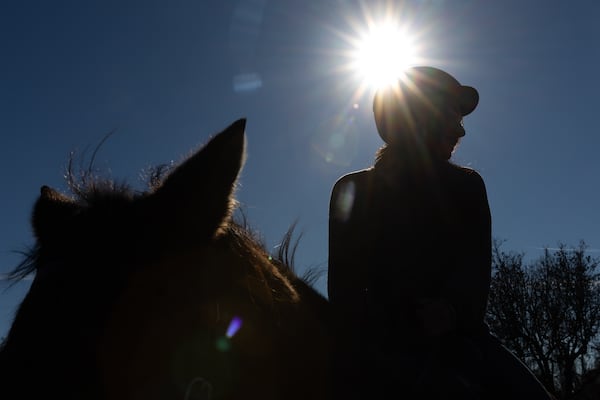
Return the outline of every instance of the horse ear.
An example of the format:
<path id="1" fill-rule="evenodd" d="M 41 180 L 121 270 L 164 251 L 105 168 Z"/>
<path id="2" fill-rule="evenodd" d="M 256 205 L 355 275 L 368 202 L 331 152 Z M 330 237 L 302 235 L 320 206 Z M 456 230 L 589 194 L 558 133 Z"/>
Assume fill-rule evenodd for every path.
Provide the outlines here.
<path id="1" fill-rule="evenodd" d="M 227 223 L 235 204 L 233 197 L 236 180 L 245 160 L 245 119 L 239 119 L 213 138 L 202 148 L 179 166 L 168 176 L 162 185 L 151 197 L 153 201 L 151 218 L 169 232 L 176 232 L 179 236 L 185 234 L 187 238 L 210 237 L 223 225 Z"/>
<path id="2" fill-rule="evenodd" d="M 53 237 L 63 236 L 60 233 L 68 220 L 79 211 L 79 206 L 73 200 L 51 188 L 47 186 L 42 186 L 40 190 L 40 196 L 34 207 L 31 221 L 34 233 L 39 242 L 46 242 Z"/>

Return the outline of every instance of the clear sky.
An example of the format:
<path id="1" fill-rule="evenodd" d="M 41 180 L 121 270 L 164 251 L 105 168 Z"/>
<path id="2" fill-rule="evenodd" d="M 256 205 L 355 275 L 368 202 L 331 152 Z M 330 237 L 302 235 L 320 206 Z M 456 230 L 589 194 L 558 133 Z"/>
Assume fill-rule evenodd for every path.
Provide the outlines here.
<path id="1" fill-rule="evenodd" d="M 412 35 L 421 61 L 444 69 L 480 91 L 480 106 L 465 121 L 467 134 L 452 160 L 475 169 L 486 179 L 495 237 L 507 240 L 505 247 L 538 256 L 541 248 L 563 242 L 576 245 L 583 238 L 594 252 L 600 249 L 600 188 L 598 183 L 600 140 L 598 113 L 600 86 L 600 2 L 545 0 L 420 0 L 387 2 L 346 0 L 82 1 L 4 1 L 0 7 L 0 173 L 2 183 L 0 237 L 0 274 L 6 274 L 21 260 L 16 252 L 34 244 L 29 225 L 30 210 L 42 184 L 66 190 L 62 175 L 71 150 L 88 156 L 108 131 L 117 130 L 96 155 L 96 168 L 142 189 L 140 172 L 150 165 L 178 160 L 239 117 L 247 117 L 248 158 L 237 194 L 252 226 L 272 249 L 295 219 L 303 235 L 297 253 L 297 267 L 326 267 L 328 202 L 332 185 L 341 174 L 369 166 L 381 142 L 374 127 L 371 110 L 372 93 L 348 67 L 355 42 L 370 23 L 392 16 Z M 31 283 L 26 281 L 10 287 L 0 280 L 0 337 L 6 333 L 16 306 Z M 325 294 L 326 274 L 316 285 Z"/>

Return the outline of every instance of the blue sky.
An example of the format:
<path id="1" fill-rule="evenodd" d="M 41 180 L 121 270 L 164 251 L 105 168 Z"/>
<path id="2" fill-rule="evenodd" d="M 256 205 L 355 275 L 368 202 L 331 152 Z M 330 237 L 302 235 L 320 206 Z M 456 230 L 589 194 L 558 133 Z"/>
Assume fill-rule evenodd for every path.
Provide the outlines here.
<path id="1" fill-rule="evenodd" d="M 417 0 L 401 2 L 324 0 L 147 1 L 38 1 L 4 2 L 0 6 L 0 174 L 4 190 L 0 200 L 0 275 L 8 272 L 21 260 L 16 252 L 34 244 L 29 225 L 30 210 L 42 184 L 65 190 L 62 175 L 71 150 L 88 155 L 108 132 L 117 130 L 96 155 L 96 168 L 141 189 L 140 172 L 150 165 L 179 160 L 237 118 L 247 117 L 248 158 L 237 194 L 253 228 L 261 233 L 269 247 L 274 247 L 295 219 L 302 234 L 296 261 L 300 269 L 327 266 L 327 214 L 330 189 L 341 174 L 369 166 L 380 143 L 372 120 L 370 92 L 357 93 L 360 82 L 347 68 L 351 39 L 386 10 L 412 29 L 426 63 L 449 71 L 465 84 L 477 87 L 481 97 L 479 108 L 465 119 L 467 134 L 453 158 L 455 162 L 475 168 L 485 178 L 492 214 L 494 236 L 507 240 L 505 247 L 538 256 L 541 248 L 563 242 L 576 245 L 583 238 L 594 252 L 600 248 L 600 213 L 598 98 L 600 87 L 600 3 L 594 1 L 522 0 Z M 11 287 L 0 281 L 0 336 L 6 334 L 13 312 L 30 284 L 26 281 Z M 325 293 L 326 276 L 316 286 Z"/>

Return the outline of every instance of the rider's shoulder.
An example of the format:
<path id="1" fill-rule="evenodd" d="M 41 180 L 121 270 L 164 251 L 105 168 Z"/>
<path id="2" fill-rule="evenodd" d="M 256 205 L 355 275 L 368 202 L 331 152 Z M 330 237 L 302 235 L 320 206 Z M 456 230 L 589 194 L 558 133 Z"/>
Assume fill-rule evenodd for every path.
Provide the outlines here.
<path id="1" fill-rule="evenodd" d="M 468 167 L 452 164 L 448 164 L 450 173 L 455 179 L 460 180 L 466 183 L 481 186 L 485 186 L 483 178 L 480 173 L 473 169 Z"/>
<path id="2" fill-rule="evenodd" d="M 373 175 L 373 167 L 369 168 L 351 172 L 344 175 L 337 179 L 334 185 L 334 191 L 337 187 L 338 189 L 349 185 L 356 185 L 361 186 L 371 180 Z"/>

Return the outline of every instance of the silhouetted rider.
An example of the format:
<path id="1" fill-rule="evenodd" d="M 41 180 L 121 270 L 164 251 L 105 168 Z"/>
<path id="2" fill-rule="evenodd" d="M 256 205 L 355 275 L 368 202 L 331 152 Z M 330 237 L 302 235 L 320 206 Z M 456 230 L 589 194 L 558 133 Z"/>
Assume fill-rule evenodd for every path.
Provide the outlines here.
<path id="1" fill-rule="evenodd" d="M 548 399 L 549 395 L 533 375 L 491 335 L 484 321 L 491 275 L 491 220 L 485 185 L 480 175 L 473 170 L 452 164 L 449 160 L 460 138 L 464 136 L 463 118 L 476 108 L 479 98 L 477 90 L 461 84 L 447 72 L 431 67 L 412 67 L 396 84 L 380 90 L 376 93 L 373 105 L 376 126 L 385 145 L 377 152 L 374 167 L 344 175 L 334 185 L 330 201 L 328 295 L 335 312 L 338 343 L 335 360 L 336 398 L 370 398 L 379 391 L 398 390 L 405 394 L 409 385 L 423 396 L 435 396 L 452 390 L 452 385 L 459 382 L 457 390 L 485 390 L 533 399 Z M 433 382 L 449 375 L 456 377 L 445 386 L 433 387 Z"/>

